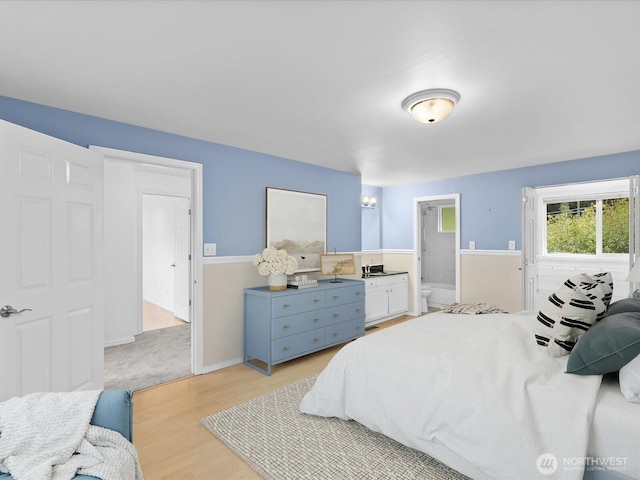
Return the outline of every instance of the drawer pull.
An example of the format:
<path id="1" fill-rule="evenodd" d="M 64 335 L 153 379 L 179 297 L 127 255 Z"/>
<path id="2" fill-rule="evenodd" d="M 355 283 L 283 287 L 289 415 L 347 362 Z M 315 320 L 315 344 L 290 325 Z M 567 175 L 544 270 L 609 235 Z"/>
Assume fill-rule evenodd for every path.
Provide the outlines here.
<path id="1" fill-rule="evenodd" d="M 321 340 L 318 338 L 314 338 L 313 342 L 314 340 L 314 344 L 315 343 L 319 342 Z"/>
<path id="2" fill-rule="evenodd" d="M 315 323 L 319 322 L 321 320 L 318 318 L 314 318 L 313 321 Z"/>
<path id="3" fill-rule="evenodd" d="M 290 307 L 290 304 L 283 304 L 283 308 L 287 308 Z"/>
<path id="4" fill-rule="evenodd" d="M 359 308 L 357 308 L 356 311 L 356 312 L 360 313 L 358 312 L 361 312 L 361 309 Z"/>
<path id="5" fill-rule="evenodd" d="M 334 300 L 340 298 L 340 296 L 338 295 L 334 295 L 333 298 Z"/>
<path id="6" fill-rule="evenodd" d="M 356 331 L 360 330 L 361 327 L 360 326 L 356 326 Z"/>
<path id="7" fill-rule="evenodd" d="M 338 313 L 334 313 L 333 316 L 335 318 L 339 317 L 340 315 Z"/>
<path id="8" fill-rule="evenodd" d="M 339 335 L 339 333 L 335 332 L 333 334 L 334 338 L 335 337 Z"/>
<path id="9" fill-rule="evenodd" d="M 314 298 L 313 302 L 316 303 L 320 301 L 320 299 Z"/>
<path id="10" fill-rule="evenodd" d="M 358 291 L 357 290 L 356 295 L 359 295 L 363 292 Z"/>
<path id="11" fill-rule="evenodd" d="M 286 329 L 290 328 L 290 325 L 282 325 L 284 326 L 281 328 Z"/>
<path id="12" fill-rule="evenodd" d="M 281 350 L 286 351 L 287 351 L 291 348 L 286 346 Z"/>

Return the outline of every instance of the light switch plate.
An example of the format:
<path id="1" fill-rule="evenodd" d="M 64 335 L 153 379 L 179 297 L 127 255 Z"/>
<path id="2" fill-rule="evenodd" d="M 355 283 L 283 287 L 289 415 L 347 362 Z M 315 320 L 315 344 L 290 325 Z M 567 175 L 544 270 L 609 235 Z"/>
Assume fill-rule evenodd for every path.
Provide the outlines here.
<path id="1" fill-rule="evenodd" d="M 515 242 L 514 240 L 510 240 L 508 243 L 508 249 L 511 250 L 515 250 Z"/>
<path id="2" fill-rule="evenodd" d="M 476 241 L 471 240 L 473 241 L 469 241 L 469 249 L 471 250 L 475 250 L 476 247 L 475 242 Z"/>
<path id="3" fill-rule="evenodd" d="M 216 243 L 205 243 L 204 246 L 204 256 L 216 256 Z"/>

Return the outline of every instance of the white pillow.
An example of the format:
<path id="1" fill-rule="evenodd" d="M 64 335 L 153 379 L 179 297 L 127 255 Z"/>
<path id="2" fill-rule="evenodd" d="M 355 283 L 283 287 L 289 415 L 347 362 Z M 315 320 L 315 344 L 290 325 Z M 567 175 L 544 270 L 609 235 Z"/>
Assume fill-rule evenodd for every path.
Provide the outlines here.
<path id="1" fill-rule="evenodd" d="M 619 377 L 620 389 L 623 395 L 628 402 L 636 403 L 640 403 L 640 354 L 621 368 L 619 372 Z"/>
<path id="2" fill-rule="evenodd" d="M 539 347 L 552 357 L 559 357 L 569 354 L 581 336 L 606 313 L 606 307 L 602 299 L 606 294 L 599 285 L 589 284 L 589 288 L 586 292 L 581 285 L 583 277 L 579 276 L 567 280 L 556 292 L 550 295 L 539 311 L 535 329 L 535 339 Z"/>

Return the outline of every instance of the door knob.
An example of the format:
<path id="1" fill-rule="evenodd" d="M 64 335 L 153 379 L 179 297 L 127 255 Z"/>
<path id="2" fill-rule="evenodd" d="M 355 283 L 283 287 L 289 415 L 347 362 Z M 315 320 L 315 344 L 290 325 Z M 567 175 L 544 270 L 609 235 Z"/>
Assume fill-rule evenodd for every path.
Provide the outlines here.
<path id="1" fill-rule="evenodd" d="M 19 310 L 17 310 L 11 306 L 10 305 L 6 305 L 1 308 L 0 309 L 0 317 L 6 318 L 9 317 L 14 314 L 18 314 L 22 313 L 26 311 L 31 311 L 33 310 L 27 308 Z"/>

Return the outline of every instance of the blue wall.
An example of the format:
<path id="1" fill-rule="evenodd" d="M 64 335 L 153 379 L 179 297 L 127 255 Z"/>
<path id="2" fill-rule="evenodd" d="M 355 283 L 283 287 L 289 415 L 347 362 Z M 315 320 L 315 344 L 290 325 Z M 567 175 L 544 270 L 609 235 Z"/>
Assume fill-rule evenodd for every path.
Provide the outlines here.
<path id="1" fill-rule="evenodd" d="M 521 249 L 521 206 L 522 188 L 627 177 L 640 174 L 640 151 L 630 152 L 550 164 L 454 178 L 446 180 L 395 187 L 382 188 L 383 203 L 381 212 L 382 236 L 381 242 L 384 249 L 413 249 L 413 214 L 414 198 L 428 196 L 460 193 L 461 223 L 461 248 L 468 248 L 468 241 L 475 240 L 477 249 L 496 250 L 507 250 L 509 240 L 516 240 L 516 249 Z"/>
<path id="2" fill-rule="evenodd" d="M 475 240 L 477 249 L 507 249 L 508 240 L 516 240 L 516 248 L 521 248 L 521 189 L 526 186 L 538 186 L 623 177 L 640 174 L 640 151 L 631 152 L 456 178 L 440 181 L 385 188 L 362 185 L 360 176 L 259 153 L 115 122 L 0 96 L 0 118 L 82 146 L 95 145 L 195 162 L 203 164 L 204 242 L 217 244 L 218 256 L 252 255 L 264 247 L 265 235 L 265 186 L 325 194 L 328 199 L 328 251 L 353 251 L 382 249 L 413 249 L 413 198 L 454 193 L 461 193 L 461 248 L 467 248 L 469 240 Z M 361 210 L 360 199 L 362 194 L 375 195 L 379 205 L 373 210 Z"/>
<path id="3" fill-rule="evenodd" d="M 376 250 L 381 249 L 381 234 L 382 230 L 381 219 L 381 214 L 383 201 L 382 194 L 382 188 L 373 186 L 362 185 L 362 196 L 366 195 L 370 197 L 376 197 L 377 201 L 377 206 L 373 209 L 362 208 L 362 250 Z"/>
<path id="4" fill-rule="evenodd" d="M 361 176 L 259 153 L 120 123 L 0 96 L 0 118 L 8 121 L 84 147 L 94 145 L 200 163 L 203 167 L 203 242 L 216 243 L 218 256 L 251 255 L 265 247 L 265 187 L 273 187 L 323 194 L 327 194 L 327 251 L 361 251 L 361 213 L 360 202 Z"/>

